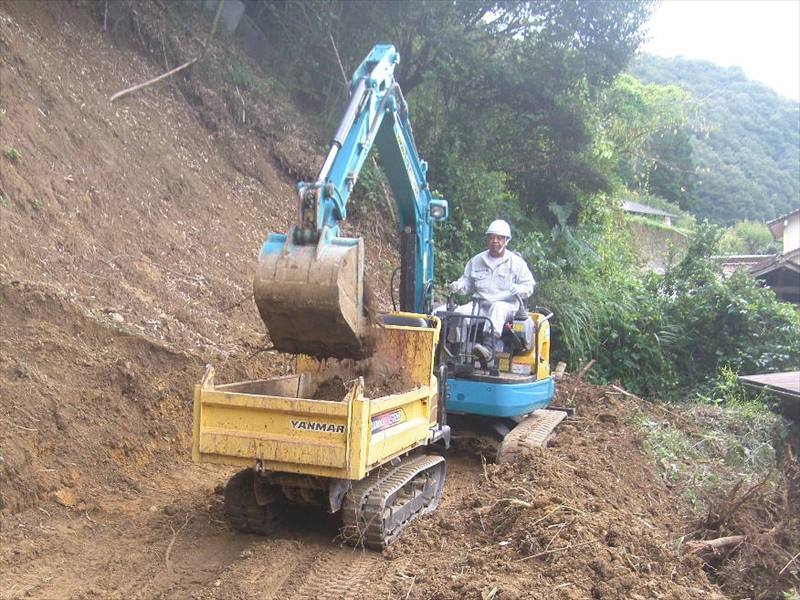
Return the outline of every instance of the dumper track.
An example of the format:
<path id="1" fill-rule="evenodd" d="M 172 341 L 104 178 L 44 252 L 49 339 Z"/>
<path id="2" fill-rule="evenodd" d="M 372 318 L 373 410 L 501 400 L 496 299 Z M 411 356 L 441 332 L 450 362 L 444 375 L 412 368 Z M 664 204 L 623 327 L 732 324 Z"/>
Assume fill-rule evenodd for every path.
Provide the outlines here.
<path id="1" fill-rule="evenodd" d="M 342 535 L 350 546 L 362 546 L 379 551 L 389 545 L 412 520 L 435 509 L 440 499 L 446 473 L 445 459 L 440 456 L 421 456 L 409 460 L 390 470 L 381 469 L 355 484 L 346 495 L 342 509 L 343 528 Z"/>
<path id="2" fill-rule="evenodd" d="M 224 497 L 225 514 L 230 523 L 239 532 L 266 535 L 274 531 L 280 522 L 271 505 L 259 505 L 255 490 L 256 481 L 255 474 L 252 469 L 247 469 L 237 473 L 230 479 L 225 488 Z"/>

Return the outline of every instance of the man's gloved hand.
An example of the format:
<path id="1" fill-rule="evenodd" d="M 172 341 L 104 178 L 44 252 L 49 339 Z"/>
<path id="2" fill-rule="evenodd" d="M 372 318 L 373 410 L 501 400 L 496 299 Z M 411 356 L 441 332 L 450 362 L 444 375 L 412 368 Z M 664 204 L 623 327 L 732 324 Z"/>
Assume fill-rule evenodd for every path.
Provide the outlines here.
<path id="1" fill-rule="evenodd" d="M 509 292 L 512 296 L 516 296 L 520 294 L 523 290 L 523 287 L 518 284 L 512 284 L 510 289 Z"/>
<path id="2" fill-rule="evenodd" d="M 460 281 L 457 280 L 450 283 L 449 288 L 450 292 L 455 294 L 456 293 L 463 293 L 463 289 L 462 285 Z"/>

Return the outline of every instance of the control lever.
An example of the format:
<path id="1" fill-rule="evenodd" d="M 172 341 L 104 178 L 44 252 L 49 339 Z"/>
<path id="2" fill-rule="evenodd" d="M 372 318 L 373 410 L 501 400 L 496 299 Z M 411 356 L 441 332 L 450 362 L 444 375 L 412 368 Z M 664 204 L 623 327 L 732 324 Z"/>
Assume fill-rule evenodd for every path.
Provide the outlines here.
<path id="1" fill-rule="evenodd" d="M 517 295 L 516 297 L 518 301 L 519 305 L 514 317 L 515 320 L 525 320 L 528 315 L 525 303 L 521 295 Z"/>

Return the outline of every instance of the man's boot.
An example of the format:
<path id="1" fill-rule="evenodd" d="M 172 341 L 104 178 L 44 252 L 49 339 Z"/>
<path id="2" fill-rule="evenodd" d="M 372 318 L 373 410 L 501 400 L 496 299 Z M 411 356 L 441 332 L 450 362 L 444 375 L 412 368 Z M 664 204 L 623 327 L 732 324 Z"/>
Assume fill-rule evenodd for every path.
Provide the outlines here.
<path id="1" fill-rule="evenodd" d="M 482 367 L 486 368 L 488 364 L 488 361 L 492 359 L 493 355 L 494 340 L 493 340 L 491 334 L 483 335 L 482 343 L 476 343 L 473 348 L 473 353 L 480 361 Z"/>

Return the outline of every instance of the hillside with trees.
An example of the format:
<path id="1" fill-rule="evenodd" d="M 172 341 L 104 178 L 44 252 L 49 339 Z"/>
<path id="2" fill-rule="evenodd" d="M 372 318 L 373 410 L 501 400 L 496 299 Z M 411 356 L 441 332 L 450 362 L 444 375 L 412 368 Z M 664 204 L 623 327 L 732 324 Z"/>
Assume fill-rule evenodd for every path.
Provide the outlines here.
<path id="1" fill-rule="evenodd" d="M 736 375 L 794 370 L 800 365 L 800 313 L 743 273 L 724 279 L 715 260 L 722 232 L 685 216 L 688 252 L 668 257 L 662 272 L 643 270 L 621 199 L 688 207 L 695 197 L 690 132 L 697 106 L 681 86 L 646 83 L 627 74 L 653 2 L 248 0 L 243 21 L 251 31 L 213 32 L 214 2 L 145 0 L 18 1 L 0 1 L 0 518 L 0 598 L 195 598 L 199 600 L 486 599 L 573 600 L 623 598 L 794 598 L 800 590 L 798 434 L 767 397 L 749 398 Z M 530 304 L 553 308 L 551 362 L 567 364 L 553 401 L 576 412 L 550 446 L 520 464 L 493 465 L 497 440 L 464 431 L 448 454 L 447 489 L 438 510 L 415 522 L 382 554 L 341 547 L 336 517 L 300 507 L 286 525 L 268 537 L 239 534 L 225 520 L 222 493 L 229 471 L 192 461 L 192 391 L 210 363 L 220 384 L 291 374 L 295 358 L 275 351 L 252 298 L 253 271 L 266 232 L 284 232 L 297 220 L 296 182 L 315 178 L 347 100 L 349 77 L 375 43 L 394 43 L 402 56 L 398 74 L 433 192 L 450 202 L 450 220 L 436 231 L 434 295 L 439 302 L 468 257 L 484 247 L 487 222 L 504 217 L 514 226 L 511 246 L 531 264 L 539 284 Z M 374 288 L 378 310 L 390 310 L 399 242 L 378 154 L 366 163 L 349 203 L 342 232 L 366 241 L 366 281 Z M 119 91 L 156 78 L 158 82 L 111 101 Z"/>
<path id="2" fill-rule="evenodd" d="M 642 55 L 636 59 L 629 72 L 643 82 L 678 86 L 690 94 L 699 107 L 698 118 L 684 127 L 683 132 L 691 141 L 692 155 L 696 164 L 697 180 L 694 190 L 696 204 L 690 208 L 698 219 L 724 226 L 747 220 L 765 222 L 794 210 L 800 201 L 800 105 L 795 101 L 782 97 L 762 84 L 748 79 L 739 67 L 724 68 L 705 61 Z"/>

